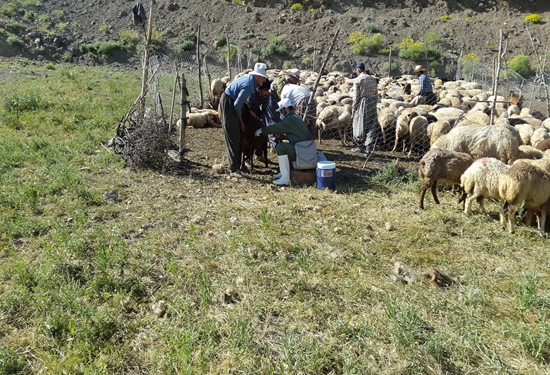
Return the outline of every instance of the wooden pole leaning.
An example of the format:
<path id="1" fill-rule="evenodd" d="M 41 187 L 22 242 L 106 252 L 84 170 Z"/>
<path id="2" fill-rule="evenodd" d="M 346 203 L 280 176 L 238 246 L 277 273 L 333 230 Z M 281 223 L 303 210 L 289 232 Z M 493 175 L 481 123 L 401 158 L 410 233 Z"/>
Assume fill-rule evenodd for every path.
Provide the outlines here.
<path id="1" fill-rule="evenodd" d="M 144 116 L 145 112 L 146 100 L 145 92 L 147 91 L 148 73 L 149 67 L 149 54 L 153 24 L 154 13 L 156 4 L 155 0 L 151 0 L 149 19 L 146 36 L 142 76 L 141 102 L 141 108 L 139 116 L 139 120 L 143 121 Z"/>
<path id="2" fill-rule="evenodd" d="M 302 120 L 305 122 L 308 114 L 308 110 L 310 106 L 314 96 L 314 94 L 317 88 L 323 71 L 327 62 L 330 57 L 333 48 L 340 29 L 340 26 L 339 26 L 334 36 L 331 44 L 328 51 L 325 59 L 319 71 L 318 76 L 315 82 L 312 93 L 309 98 L 306 108 L 305 108 Z"/>

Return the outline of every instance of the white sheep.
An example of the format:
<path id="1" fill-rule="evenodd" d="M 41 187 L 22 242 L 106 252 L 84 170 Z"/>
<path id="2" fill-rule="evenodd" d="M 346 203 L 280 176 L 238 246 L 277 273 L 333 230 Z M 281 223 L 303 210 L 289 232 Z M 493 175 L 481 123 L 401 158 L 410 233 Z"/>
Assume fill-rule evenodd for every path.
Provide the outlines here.
<path id="1" fill-rule="evenodd" d="M 393 153 L 395 151 L 398 145 L 400 140 L 401 140 L 403 146 L 402 148 L 402 152 L 406 152 L 406 140 L 408 139 L 410 122 L 413 118 L 417 116 L 417 112 L 409 112 L 411 113 L 401 114 L 397 117 L 396 125 L 395 142 L 394 147 L 392 150 Z"/>
<path id="2" fill-rule="evenodd" d="M 226 87 L 226 83 L 224 83 L 221 79 L 217 78 L 211 82 L 211 94 L 213 99 L 213 103 L 212 104 L 213 108 L 217 108 L 219 103 L 220 98 Z"/>
<path id="3" fill-rule="evenodd" d="M 475 159 L 486 157 L 494 157 L 509 165 L 517 159 L 519 147 L 519 133 L 515 128 L 505 125 L 481 126 L 472 126 L 465 127 L 457 127 L 453 129 L 448 133 L 443 135 L 436 140 L 431 148 L 442 148 L 454 151 L 467 153 Z"/>
<path id="4" fill-rule="evenodd" d="M 427 134 L 430 139 L 430 148 L 433 144 L 441 135 L 446 134 L 451 130 L 451 126 L 449 122 L 444 120 L 438 120 L 438 121 L 428 124 L 427 130 Z"/>
<path id="5" fill-rule="evenodd" d="M 494 158 L 482 158 L 475 161 L 463 174 L 460 179 L 460 183 L 463 189 L 463 194 L 459 201 L 464 201 L 464 211 L 466 215 L 470 214 L 473 201 L 477 199 L 480 208 L 482 212 L 486 212 L 483 202 L 484 198 L 500 199 L 499 190 L 499 178 L 510 167 L 499 160 Z"/>
<path id="6" fill-rule="evenodd" d="M 395 112 L 393 108 L 389 107 L 385 107 L 378 111 L 378 121 L 382 134 L 383 138 L 383 142 L 386 143 L 386 134 L 390 134 L 394 132 L 396 127 L 397 117 Z"/>
<path id="7" fill-rule="evenodd" d="M 520 145 L 518 151 L 518 160 L 523 159 L 539 159 L 543 158 L 544 155 L 542 151 L 532 146 L 528 145 Z"/>
<path id="8" fill-rule="evenodd" d="M 213 127 L 221 128 L 221 124 L 216 122 L 217 114 L 213 114 L 208 112 L 204 112 L 202 113 L 187 113 L 187 127 L 199 128 L 203 128 L 209 125 Z M 181 127 L 181 119 L 178 119 L 176 125 L 178 129 Z"/>
<path id="9" fill-rule="evenodd" d="M 423 145 L 428 139 L 427 133 L 428 121 L 425 116 L 416 116 L 410 121 L 409 126 L 409 142 L 410 148 L 408 156 L 411 156 L 413 149 L 415 145 Z"/>
<path id="10" fill-rule="evenodd" d="M 318 134 L 318 138 L 320 145 L 322 142 L 322 134 L 325 130 L 332 129 L 337 129 L 341 139 L 342 145 L 346 145 L 346 131 L 352 125 L 351 106 L 347 105 L 330 105 L 330 106 L 323 108 L 316 121 L 316 124 L 319 129 Z"/>
<path id="11" fill-rule="evenodd" d="M 533 129 L 530 125 L 526 124 L 519 124 L 514 126 L 518 131 L 520 136 L 521 142 L 521 144 L 526 145 L 530 145 L 531 143 L 531 138 L 533 134 L 534 130 Z"/>
<path id="12" fill-rule="evenodd" d="M 547 128 L 543 127 L 537 128 L 539 129 L 534 130 L 532 135 L 530 139 L 530 142 L 532 146 L 536 147 L 538 144 L 546 139 L 550 138 L 550 136 Z"/>
<path id="13" fill-rule="evenodd" d="M 501 176 L 499 180 L 499 195 L 505 202 L 505 207 L 508 206 L 507 218 L 509 222 L 509 232 L 514 234 L 515 222 L 515 213 L 519 205 L 524 203 L 524 209 L 540 212 L 538 215 L 538 228 L 541 235 L 545 234 L 545 224 L 547 212 L 550 208 L 550 174 L 542 169 L 524 162 L 518 162 L 513 165 L 505 172 Z M 505 219 L 501 218 L 501 225 L 505 228 Z"/>

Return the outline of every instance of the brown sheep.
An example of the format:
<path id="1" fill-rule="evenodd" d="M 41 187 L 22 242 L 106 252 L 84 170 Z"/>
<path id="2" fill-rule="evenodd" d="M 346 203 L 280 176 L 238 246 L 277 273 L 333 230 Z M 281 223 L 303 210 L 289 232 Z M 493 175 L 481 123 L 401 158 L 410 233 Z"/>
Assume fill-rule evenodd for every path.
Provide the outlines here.
<path id="1" fill-rule="evenodd" d="M 242 106 L 241 116 L 245 127 L 244 131 L 241 129 L 241 140 L 240 142 L 242 154 L 241 163 L 241 169 L 245 169 L 245 157 L 247 156 L 250 163 L 250 172 L 252 173 L 254 170 L 253 162 L 255 150 L 261 151 L 263 157 L 264 157 L 266 169 L 268 167 L 267 148 L 267 136 L 263 135 L 256 137 L 255 134 L 256 130 L 266 125 L 251 111 L 246 103 Z"/>
<path id="2" fill-rule="evenodd" d="M 436 195 L 437 182 L 448 184 L 460 184 L 460 179 L 462 175 L 474 161 L 472 157 L 465 153 L 457 152 L 438 148 L 434 148 L 424 155 L 419 164 L 419 171 L 420 177 L 424 180 L 421 189 L 419 207 L 424 210 L 424 197 L 427 190 L 431 189 L 432 195 L 436 204 L 440 203 Z"/>

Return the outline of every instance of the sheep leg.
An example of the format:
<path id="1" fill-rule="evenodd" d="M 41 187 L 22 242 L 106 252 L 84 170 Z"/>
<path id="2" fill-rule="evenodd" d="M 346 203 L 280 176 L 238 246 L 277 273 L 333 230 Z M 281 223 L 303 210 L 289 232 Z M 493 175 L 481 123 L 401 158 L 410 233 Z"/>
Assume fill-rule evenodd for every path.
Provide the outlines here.
<path id="1" fill-rule="evenodd" d="M 476 198 L 472 197 L 467 197 L 464 202 L 464 212 L 466 215 L 470 215 L 471 213 L 471 209 L 473 201 Z"/>
<path id="2" fill-rule="evenodd" d="M 530 209 L 526 209 L 526 215 L 524 219 L 524 224 L 527 226 L 531 226 L 532 222 L 532 218 L 534 211 L 535 210 Z M 537 218 L 538 220 L 538 216 L 537 214 Z"/>
<path id="3" fill-rule="evenodd" d="M 419 208 L 422 209 L 424 209 L 424 200 L 426 191 L 429 189 L 432 183 L 433 182 L 429 180 L 425 180 L 422 185 L 421 188 L 419 204 Z"/>
<path id="4" fill-rule="evenodd" d="M 505 213 L 507 210 L 509 206 L 509 203 L 505 201 L 503 205 L 502 209 L 499 213 L 500 220 L 500 224 L 503 230 L 504 229 L 506 228 L 506 222 Z"/>
<path id="5" fill-rule="evenodd" d="M 395 151 L 397 148 L 399 140 L 397 136 L 396 137 L 394 147 L 392 150 L 392 152 L 396 152 Z"/>
<path id="6" fill-rule="evenodd" d="M 323 144 L 322 143 L 321 137 L 324 130 L 324 128 L 323 127 L 319 127 L 318 134 L 318 138 L 319 144 Z"/>
<path id="7" fill-rule="evenodd" d="M 485 197 L 481 196 L 477 198 L 477 201 L 479 205 L 480 209 L 482 213 L 487 213 L 486 209 L 484 205 L 484 198 Z"/>
<path id="8" fill-rule="evenodd" d="M 341 129 L 339 126 L 338 131 L 341 141 L 342 146 L 346 146 L 345 145 L 344 139 L 345 135 L 343 135 L 342 127 Z"/>
<path id="9" fill-rule="evenodd" d="M 516 209 L 515 205 L 511 204 L 510 204 L 508 208 L 508 213 L 509 227 L 509 231 L 511 234 L 514 233 L 515 229 L 515 217 Z"/>
<path id="10" fill-rule="evenodd" d="M 437 181 L 433 181 L 432 186 L 431 184 L 431 189 L 432 195 L 436 204 L 440 204 L 440 203 L 437 197 L 436 191 L 437 185 Z"/>
<path id="11" fill-rule="evenodd" d="M 265 167 L 268 168 L 269 166 L 268 153 L 268 149 L 267 138 L 263 143 L 262 149 L 262 153 L 265 160 Z"/>
<path id="12" fill-rule="evenodd" d="M 541 207 L 541 211 L 539 223 L 539 234 L 544 237 L 545 231 L 546 214 L 546 209 L 545 207 Z"/>

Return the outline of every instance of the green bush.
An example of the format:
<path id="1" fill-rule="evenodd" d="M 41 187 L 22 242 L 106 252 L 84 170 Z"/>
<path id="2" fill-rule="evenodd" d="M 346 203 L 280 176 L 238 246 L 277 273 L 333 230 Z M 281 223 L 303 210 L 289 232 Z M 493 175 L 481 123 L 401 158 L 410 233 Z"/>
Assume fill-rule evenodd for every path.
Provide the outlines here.
<path id="1" fill-rule="evenodd" d="M 11 21 L 11 20 L 6 23 L 5 28 L 8 31 L 14 34 L 19 34 L 25 30 L 26 29 L 25 26 L 15 21 Z"/>
<path id="2" fill-rule="evenodd" d="M 1 14 L 9 18 L 11 18 L 15 15 L 16 9 L 14 4 L 9 3 L 4 5 L 0 8 L 0 14 Z"/>
<path id="3" fill-rule="evenodd" d="M 425 52 L 428 59 L 433 60 L 437 60 L 441 58 L 441 52 L 434 48 L 427 48 Z"/>
<path id="4" fill-rule="evenodd" d="M 284 34 L 279 36 L 269 36 L 269 43 L 267 47 L 261 49 L 261 55 L 264 57 L 270 57 L 276 55 L 282 57 L 287 55 L 287 48 L 285 43 L 283 42 L 287 35 Z"/>
<path id="5" fill-rule="evenodd" d="M 118 42 L 111 42 L 113 41 L 106 42 L 100 41 L 96 41 L 96 42 L 89 44 L 79 46 L 82 53 L 87 53 L 90 57 L 92 54 L 95 58 L 96 55 L 110 56 L 114 54 L 115 52 L 123 50 L 123 46 Z"/>
<path id="6" fill-rule="evenodd" d="M 129 49 L 134 48 L 136 44 L 140 41 L 140 37 L 136 30 L 121 30 L 119 33 L 121 45 Z"/>
<path id="7" fill-rule="evenodd" d="M 227 44 L 227 40 L 225 34 L 221 34 L 214 39 L 218 47 L 222 47 L 226 45 Z"/>
<path id="8" fill-rule="evenodd" d="M 59 19 L 60 21 L 63 17 L 63 11 L 59 10 L 55 10 L 51 12 L 53 16 Z"/>
<path id="9" fill-rule="evenodd" d="M 441 19 L 439 20 L 447 21 L 451 20 L 451 17 L 448 15 L 443 15 L 439 17 Z"/>
<path id="10" fill-rule="evenodd" d="M 255 37 L 255 34 L 253 32 L 249 32 L 249 33 L 244 34 L 240 36 L 240 39 L 244 39 L 242 40 L 253 38 Z"/>
<path id="11" fill-rule="evenodd" d="M 375 34 L 370 38 L 360 40 L 352 45 L 351 48 L 352 53 L 359 55 L 364 55 L 370 53 L 378 52 L 380 50 L 384 47 L 384 41 L 380 33 Z"/>
<path id="12" fill-rule="evenodd" d="M 539 23 L 542 21 L 542 17 L 540 15 L 536 14 L 531 14 L 525 17 L 525 21 L 533 23 Z"/>
<path id="13" fill-rule="evenodd" d="M 48 70 L 55 70 L 55 68 L 54 64 L 50 63 L 49 63 L 45 65 L 45 68 Z"/>
<path id="14" fill-rule="evenodd" d="M 24 42 L 21 39 L 14 35 L 10 35 L 7 39 L 8 44 L 9 44 L 13 47 L 22 47 L 24 46 Z"/>
<path id="15" fill-rule="evenodd" d="M 348 44 L 354 44 L 366 39 L 367 37 L 365 34 L 360 31 L 354 31 L 352 32 L 351 32 L 348 40 Z"/>
<path id="16" fill-rule="evenodd" d="M 306 70 L 312 66 L 312 60 L 308 57 L 307 57 L 302 60 L 302 64 Z"/>
<path id="17" fill-rule="evenodd" d="M 423 56 L 424 46 L 422 42 L 416 42 L 411 38 L 404 38 L 399 45 L 399 57 L 407 59 L 417 59 Z"/>
<path id="18" fill-rule="evenodd" d="M 524 55 L 518 55 L 516 56 L 510 60 L 509 64 L 509 68 L 513 70 L 522 76 L 525 77 L 530 75 L 532 71 L 530 60 L 528 56 Z"/>
<path id="19" fill-rule="evenodd" d="M 230 46 L 229 59 L 230 62 L 233 61 L 234 57 L 235 56 L 237 52 L 237 48 L 235 45 L 231 44 Z M 220 54 L 225 62 L 228 62 L 228 46 L 225 46 L 220 52 Z"/>
<path id="20" fill-rule="evenodd" d="M 8 112 L 16 112 L 33 111 L 39 109 L 45 109 L 48 107 L 42 100 L 38 92 L 34 91 L 29 93 L 16 94 L 8 98 L 4 98 L 4 109 Z"/>
<path id="21" fill-rule="evenodd" d="M 290 8 L 291 11 L 303 11 L 304 9 L 303 5 L 299 3 L 294 3 Z"/>
<path id="22" fill-rule="evenodd" d="M 56 25 L 58 29 L 62 32 L 65 32 L 67 28 L 67 24 L 65 23 L 59 23 Z"/>
<path id="23" fill-rule="evenodd" d="M 440 39 L 440 35 L 432 29 L 429 29 L 425 34 L 424 39 L 424 43 L 428 45 L 434 44 L 435 43 Z"/>
<path id="24" fill-rule="evenodd" d="M 34 20 L 36 17 L 36 13 L 34 11 L 28 10 L 24 10 L 24 14 L 23 18 L 26 20 Z"/>
<path id="25" fill-rule="evenodd" d="M 179 45 L 177 50 L 178 50 L 179 53 L 186 51 L 190 51 L 194 50 L 195 46 L 195 43 L 192 41 L 188 40 Z"/>
<path id="26" fill-rule="evenodd" d="M 25 365 L 24 361 L 19 358 L 15 352 L 9 352 L 4 349 L 0 349 L 0 374 L 17 374 L 24 370 Z"/>

